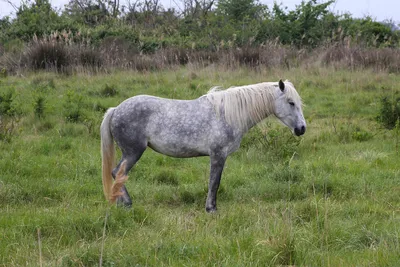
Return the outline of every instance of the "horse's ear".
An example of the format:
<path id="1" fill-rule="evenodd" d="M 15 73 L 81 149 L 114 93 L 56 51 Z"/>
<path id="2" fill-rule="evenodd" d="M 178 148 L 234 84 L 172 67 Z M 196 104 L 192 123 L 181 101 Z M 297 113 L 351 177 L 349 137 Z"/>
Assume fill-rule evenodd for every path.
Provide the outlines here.
<path id="1" fill-rule="evenodd" d="M 279 80 L 279 87 L 282 92 L 284 91 L 285 87 L 284 82 L 283 84 L 282 80 Z"/>

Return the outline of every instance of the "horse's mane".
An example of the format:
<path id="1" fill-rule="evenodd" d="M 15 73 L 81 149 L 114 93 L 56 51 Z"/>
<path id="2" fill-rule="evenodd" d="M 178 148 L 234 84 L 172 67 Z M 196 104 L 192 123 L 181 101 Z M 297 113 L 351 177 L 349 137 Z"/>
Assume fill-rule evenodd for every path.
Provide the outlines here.
<path id="1" fill-rule="evenodd" d="M 251 124 L 255 124 L 274 113 L 274 108 L 275 88 L 279 86 L 277 82 L 266 82 L 257 84 L 229 88 L 225 90 L 221 90 L 221 87 L 213 87 L 206 95 L 207 99 L 212 103 L 218 116 L 223 112 L 226 121 L 231 125 L 235 125 L 241 129 L 245 129 Z M 291 99 L 301 106 L 301 100 L 292 83 L 285 81 L 285 93 L 286 97 Z"/>

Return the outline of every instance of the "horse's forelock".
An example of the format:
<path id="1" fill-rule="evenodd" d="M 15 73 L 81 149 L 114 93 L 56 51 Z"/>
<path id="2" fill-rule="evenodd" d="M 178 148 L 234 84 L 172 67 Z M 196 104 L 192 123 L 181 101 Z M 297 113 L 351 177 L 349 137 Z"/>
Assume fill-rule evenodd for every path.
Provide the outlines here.
<path id="1" fill-rule="evenodd" d="M 287 99 L 290 99 L 296 103 L 297 105 L 302 106 L 303 106 L 302 100 L 300 96 L 296 90 L 293 84 L 287 80 L 283 83 L 285 83 L 285 88 L 286 90 L 285 94 Z"/>

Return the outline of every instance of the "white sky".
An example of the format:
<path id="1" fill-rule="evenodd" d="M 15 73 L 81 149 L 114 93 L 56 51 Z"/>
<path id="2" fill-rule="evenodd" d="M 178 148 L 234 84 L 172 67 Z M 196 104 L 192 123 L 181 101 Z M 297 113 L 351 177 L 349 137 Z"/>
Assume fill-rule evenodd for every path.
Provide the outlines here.
<path id="1" fill-rule="evenodd" d="M 360 18 L 368 15 L 377 20 L 382 21 L 387 19 L 391 19 L 397 23 L 400 23 L 400 0 L 336 0 L 336 2 L 329 7 L 336 13 L 342 14 L 345 13 L 350 13 L 355 18 Z M 8 0 L 0 0 L 0 18 L 15 12 L 11 5 L 6 2 Z M 285 6 L 287 6 L 289 10 L 293 10 L 295 6 L 301 3 L 301 0 L 276 0 L 277 3 L 281 3 Z M 69 0 L 50 0 L 53 7 L 62 8 Z M 161 2 L 165 8 L 176 5 L 175 3 L 181 3 L 181 0 L 161 0 Z M 269 6 L 273 6 L 274 0 L 260 0 L 260 2 Z M 17 6 L 19 6 L 20 1 L 16 0 L 10 0 Z M 120 0 L 120 4 L 124 4 L 125 0 Z M 326 2 L 326 0 L 321 0 L 318 2 Z"/>

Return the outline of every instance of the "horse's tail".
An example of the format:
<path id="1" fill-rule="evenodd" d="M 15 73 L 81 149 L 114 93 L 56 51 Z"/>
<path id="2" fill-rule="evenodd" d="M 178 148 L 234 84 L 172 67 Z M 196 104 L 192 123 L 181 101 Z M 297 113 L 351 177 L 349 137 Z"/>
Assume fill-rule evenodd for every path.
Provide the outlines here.
<path id="1" fill-rule="evenodd" d="M 107 200 L 110 200 L 112 195 L 112 188 L 113 184 L 112 171 L 115 166 L 115 152 L 113 138 L 111 134 L 110 127 L 110 121 L 113 114 L 115 108 L 109 108 L 105 114 L 102 122 L 100 127 L 101 143 L 102 165 L 102 178 L 103 188 L 104 194 Z"/>

